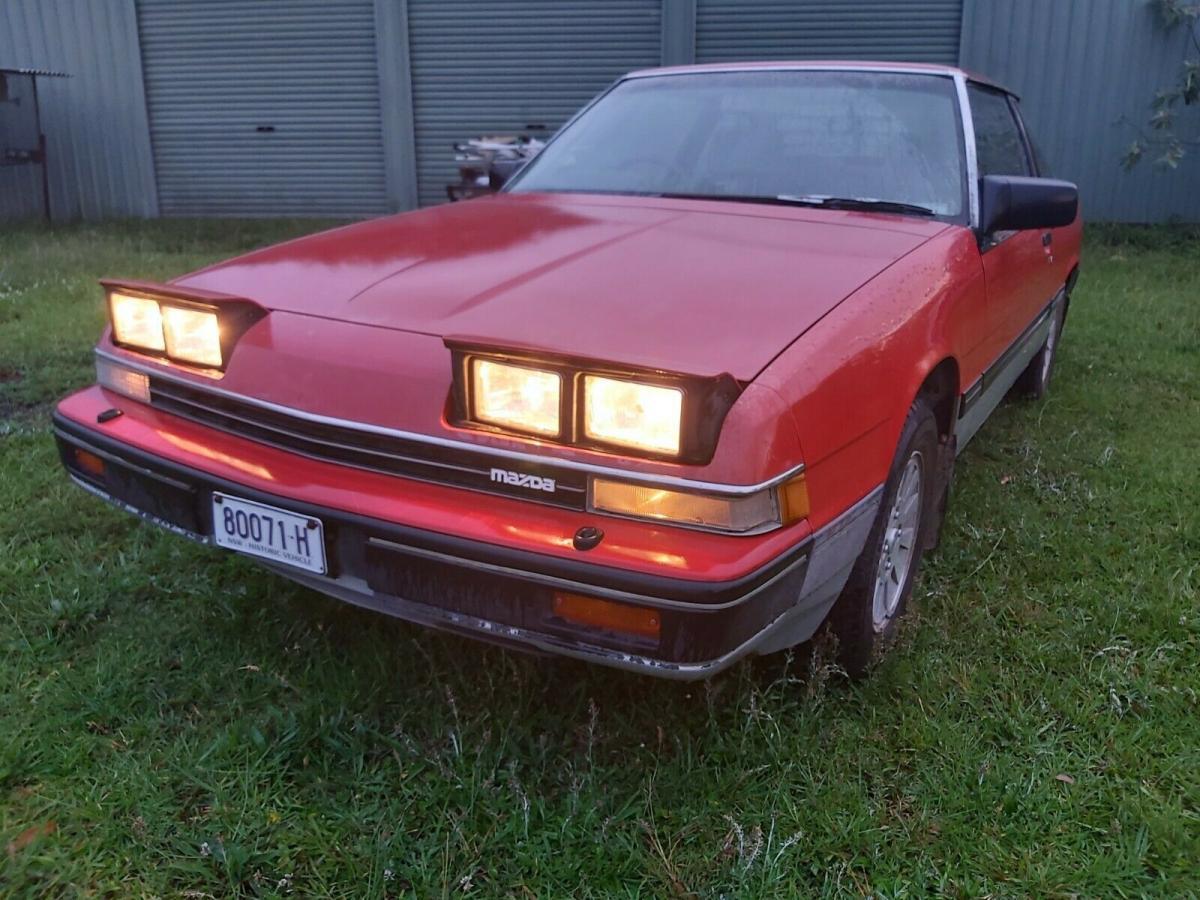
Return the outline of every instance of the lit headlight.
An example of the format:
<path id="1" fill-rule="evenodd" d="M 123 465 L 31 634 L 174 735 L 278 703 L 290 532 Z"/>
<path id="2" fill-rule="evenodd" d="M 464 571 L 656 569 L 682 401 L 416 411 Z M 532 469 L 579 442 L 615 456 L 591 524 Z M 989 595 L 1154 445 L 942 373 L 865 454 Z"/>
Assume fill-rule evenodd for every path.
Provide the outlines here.
<path id="1" fill-rule="evenodd" d="M 611 363 L 539 353 L 522 348 L 498 348 L 446 339 L 450 351 L 453 382 L 446 418 L 454 426 L 533 435 L 546 442 L 629 457 L 646 457 L 700 465 L 712 460 L 724 420 L 743 388 L 729 373 L 706 377 L 659 370 L 640 370 Z"/>
<path id="2" fill-rule="evenodd" d="M 156 300 L 112 292 L 109 296 L 110 309 L 114 338 L 117 342 L 146 350 L 161 351 L 166 349 L 160 305 Z"/>
<path id="3" fill-rule="evenodd" d="M 156 357 L 213 370 L 224 370 L 234 347 L 244 333 L 268 313 L 249 299 L 199 290 L 194 298 L 172 286 L 138 282 L 127 284 L 102 279 L 107 294 L 112 330 L 111 336 L 114 344 Z"/>
<path id="4" fill-rule="evenodd" d="M 780 514 L 775 492 L 770 489 L 739 497 L 719 497 L 669 490 L 655 486 L 621 482 L 595 478 L 591 487 L 591 508 L 595 511 L 648 519 L 654 519 L 730 532 L 746 533 L 780 525 Z"/>
<path id="5" fill-rule="evenodd" d="M 471 364 L 473 417 L 478 421 L 519 431 L 556 437 L 561 432 L 560 419 L 562 380 L 558 373 L 482 359 L 472 359 Z"/>
<path id="6" fill-rule="evenodd" d="M 212 311 L 174 306 L 162 306 L 162 329 L 165 336 L 166 353 L 172 358 L 202 366 L 220 368 L 223 362 L 219 321 L 216 313 Z"/>
<path id="7" fill-rule="evenodd" d="M 596 441 L 677 456 L 680 450 L 683 391 L 677 388 L 653 385 L 592 375 L 584 375 L 584 432 L 587 437 Z"/>

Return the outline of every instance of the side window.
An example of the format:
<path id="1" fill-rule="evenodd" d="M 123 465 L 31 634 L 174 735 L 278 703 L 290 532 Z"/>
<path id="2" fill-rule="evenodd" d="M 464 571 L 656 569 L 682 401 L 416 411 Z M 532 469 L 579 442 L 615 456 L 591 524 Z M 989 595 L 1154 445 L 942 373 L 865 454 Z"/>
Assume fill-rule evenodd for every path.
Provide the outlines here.
<path id="1" fill-rule="evenodd" d="M 1031 170 L 1018 125 L 1009 106 L 1007 98 L 1003 93 L 974 85 L 968 85 L 968 94 L 975 133 L 977 161 L 980 175 L 1031 175 Z"/>
<path id="2" fill-rule="evenodd" d="M 1044 155 L 1029 126 L 1029 122 L 1020 110 L 1020 105 L 1016 98 L 1010 98 L 1011 106 L 1019 121 L 1019 125 L 1023 128 L 1026 146 L 1032 161 L 1033 174 L 1039 177 L 1051 177 Z"/>
<path id="3" fill-rule="evenodd" d="M 1026 137 L 1033 157 L 1037 174 L 1041 177 L 1053 177 L 1050 173 L 1043 153 L 1040 146 L 1029 129 L 1027 120 L 1025 126 Z"/>

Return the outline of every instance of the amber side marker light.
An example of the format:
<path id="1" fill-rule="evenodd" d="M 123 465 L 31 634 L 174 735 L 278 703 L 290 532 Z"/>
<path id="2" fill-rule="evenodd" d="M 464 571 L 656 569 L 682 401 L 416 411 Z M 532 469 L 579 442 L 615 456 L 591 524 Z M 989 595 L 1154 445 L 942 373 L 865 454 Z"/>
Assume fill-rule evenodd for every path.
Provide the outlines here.
<path id="1" fill-rule="evenodd" d="M 80 448 L 74 448 L 73 453 L 74 459 L 76 464 L 79 469 L 95 477 L 102 478 L 106 475 L 106 465 L 103 459 L 95 454 Z"/>
<path id="2" fill-rule="evenodd" d="M 661 614 L 657 610 L 617 603 L 570 593 L 556 592 L 553 598 L 553 612 L 559 617 L 574 624 L 604 629 L 658 640 L 661 632 Z"/>
<path id="3" fill-rule="evenodd" d="M 779 487 L 779 505 L 782 524 L 786 525 L 808 517 L 810 510 L 808 491 L 804 475 L 800 474 Z"/>

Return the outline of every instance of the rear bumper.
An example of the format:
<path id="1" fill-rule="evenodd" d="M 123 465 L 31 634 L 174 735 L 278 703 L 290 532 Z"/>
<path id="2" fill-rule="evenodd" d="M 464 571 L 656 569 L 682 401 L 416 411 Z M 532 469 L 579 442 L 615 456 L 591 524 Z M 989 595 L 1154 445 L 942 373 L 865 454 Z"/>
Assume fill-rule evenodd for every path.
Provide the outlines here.
<path id="1" fill-rule="evenodd" d="M 714 674 L 747 654 L 773 652 L 809 638 L 824 619 L 860 551 L 879 503 L 878 489 L 830 525 L 748 573 L 728 581 L 682 579 L 573 560 L 417 528 L 315 504 L 284 494 L 263 491 L 134 447 L 57 413 L 53 427 L 63 463 L 76 484 L 128 511 L 202 543 L 212 543 L 211 493 L 218 491 L 320 518 L 325 524 L 329 575 L 321 576 L 272 564 L 267 567 L 321 593 L 402 619 L 487 640 L 677 679 L 694 679 Z M 659 610 L 660 635 L 653 639 L 569 623 L 555 616 L 552 598 L 561 591 Z M 74 447 L 90 451 L 106 462 L 102 475 L 84 470 L 75 459 Z"/>

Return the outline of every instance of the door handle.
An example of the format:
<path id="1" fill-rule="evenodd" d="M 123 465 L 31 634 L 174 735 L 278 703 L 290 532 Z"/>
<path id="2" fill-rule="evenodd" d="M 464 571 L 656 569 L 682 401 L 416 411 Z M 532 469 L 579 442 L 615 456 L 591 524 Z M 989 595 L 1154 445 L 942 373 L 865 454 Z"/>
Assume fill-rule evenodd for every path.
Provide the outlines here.
<path id="1" fill-rule="evenodd" d="M 1047 262 L 1052 263 L 1054 262 L 1054 255 L 1052 249 L 1052 232 L 1048 231 L 1043 233 L 1042 240 L 1042 244 Z"/>

